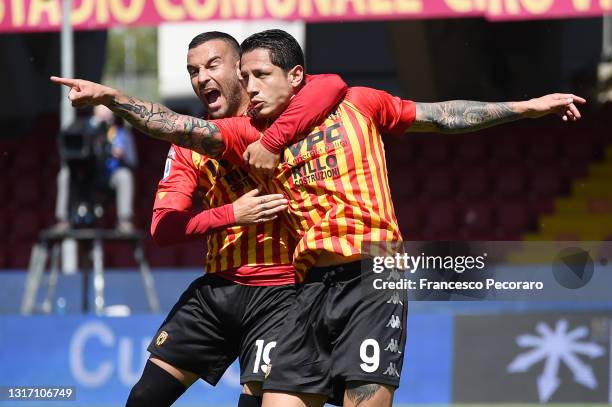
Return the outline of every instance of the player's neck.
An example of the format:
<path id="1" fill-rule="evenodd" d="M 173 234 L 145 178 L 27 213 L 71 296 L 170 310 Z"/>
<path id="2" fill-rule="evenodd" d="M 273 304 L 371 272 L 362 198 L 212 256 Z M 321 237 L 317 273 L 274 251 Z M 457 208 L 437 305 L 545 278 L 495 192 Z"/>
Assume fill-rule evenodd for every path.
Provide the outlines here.
<path id="1" fill-rule="evenodd" d="M 248 98 L 242 98 L 241 103 L 238 109 L 237 108 L 236 116 L 243 116 L 247 115 L 250 104 L 250 102 Z"/>

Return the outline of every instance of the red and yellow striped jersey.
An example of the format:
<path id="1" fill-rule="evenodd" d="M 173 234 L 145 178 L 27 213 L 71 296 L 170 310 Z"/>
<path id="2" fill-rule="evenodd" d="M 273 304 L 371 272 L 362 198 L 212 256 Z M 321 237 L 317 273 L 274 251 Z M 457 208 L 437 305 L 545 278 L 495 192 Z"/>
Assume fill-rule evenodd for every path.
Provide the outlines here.
<path id="1" fill-rule="evenodd" d="M 294 246 L 294 240 L 280 217 L 275 220 L 254 225 L 229 227 L 206 235 L 207 251 L 205 263 L 208 272 L 215 273 L 233 282 L 249 285 L 273 285 L 292 284 L 294 280 L 294 270 L 290 256 Z M 216 208 L 233 202 L 257 185 L 244 169 L 225 160 L 217 161 L 180 147 L 173 146 L 168 156 L 164 178 L 159 182 L 154 210 L 162 209 L 187 210 L 191 209 L 193 192 L 199 190 L 204 209 Z"/>
<path id="2" fill-rule="evenodd" d="M 417 105 L 380 91 L 367 88 L 350 88 L 342 104 L 305 137 L 284 150 L 279 171 L 274 181 L 269 186 L 273 193 L 281 191 L 290 198 L 290 218 L 299 240 L 293 255 L 298 281 L 303 278 L 305 270 L 316 262 L 317 257 L 324 251 L 347 257 L 362 254 L 364 242 L 395 242 L 402 239 L 393 207 L 388 181 L 382 133 L 403 134 L 415 119 Z M 236 159 L 251 141 L 255 140 L 259 134 L 248 120 L 218 123 L 227 144 L 226 156 L 230 159 Z"/>

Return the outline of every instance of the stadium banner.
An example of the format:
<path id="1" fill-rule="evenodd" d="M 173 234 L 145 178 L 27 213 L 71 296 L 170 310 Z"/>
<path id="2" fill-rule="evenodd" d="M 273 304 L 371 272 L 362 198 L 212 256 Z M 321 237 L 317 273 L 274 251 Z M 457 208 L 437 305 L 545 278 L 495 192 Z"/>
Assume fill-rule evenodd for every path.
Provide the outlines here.
<path id="1" fill-rule="evenodd" d="M 91 316 L 63 315 L 25 317 L 17 316 L 0 316 L 0 358 L 2 365 L 0 372 L 0 404 L 8 400 L 10 388 L 14 397 L 22 394 L 15 389 L 73 389 L 72 397 L 68 403 L 58 405 L 83 406 L 99 406 L 124 405 L 132 386 L 139 378 L 148 357 L 147 347 L 152 336 L 164 318 L 160 315 L 137 315 L 128 317 L 102 318 Z M 394 399 L 399 403 L 414 403 L 447 404 L 451 401 L 452 341 L 453 320 L 451 315 L 417 314 L 408 317 L 407 328 L 407 344 L 401 385 Z M 236 405 L 241 388 L 239 381 L 239 367 L 235 362 L 215 388 L 200 380 L 191 387 L 174 406 L 225 406 Z M 47 401 L 42 402 L 19 400 L 19 406 L 50 405 Z M 61 392 L 54 399 L 62 401 Z"/>
<path id="2" fill-rule="evenodd" d="M 480 403 L 484 405 L 496 403 L 612 403 L 612 393 L 610 347 L 612 339 L 612 313 L 593 312 L 585 313 L 569 312 L 515 315 L 458 316 L 455 320 L 455 335 L 453 373 L 453 403 Z"/>
<path id="3" fill-rule="evenodd" d="M 491 20 L 515 20 L 557 18 L 568 18 L 596 16 L 612 12 L 612 0 L 115 0 L 114 0 L 73 0 L 72 22 L 76 29 L 103 29 L 119 25 L 157 25 L 164 22 L 230 20 L 236 19 L 249 20 L 281 19 L 311 22 L 442 18 L 475 17 L 481 16 Z M 62 11 L 61 0 L 0 0 L 0 32 L 58 31 L 61 23 Z"/>

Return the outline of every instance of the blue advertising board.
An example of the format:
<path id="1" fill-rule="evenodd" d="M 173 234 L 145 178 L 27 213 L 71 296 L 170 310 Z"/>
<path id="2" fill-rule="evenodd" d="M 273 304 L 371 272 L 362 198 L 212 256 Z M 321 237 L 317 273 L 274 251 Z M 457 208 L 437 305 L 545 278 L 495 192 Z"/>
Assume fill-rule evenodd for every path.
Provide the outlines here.
<path id="1" fill-rule="evenodd" d="M 0 316 L 0 386 L 74 386 L 76 391 L 76 401 L 51 403 L 55 405 L 82 406 L 123 406 L 132 386 L 138 379 L 148 356 L 146 348 L 152 336 L 163 319 L 162 315 L 138 315 L 122 318 L 101 318 L 90 316 L 65 315 L 61 316 Z M 395 399 L 397 403 L 449 403 L 451 398 L 452 344 L 452 317 L 443 315 L 424 315 L 414 314 L 409 317 L 407 330 L 408 334 L 402 382 Z M 239 381 L 239 367 L 234 364 L 215 388 L 200 380 L 187 391 L 175 405 L 180 406 L 236 406 L 241 387 Z M 47 402 L 41 403 L 20 401 L 18 406 L 51 405 Z M 0 401 L 1 404 L 12 405 L 9 401 Z"/>

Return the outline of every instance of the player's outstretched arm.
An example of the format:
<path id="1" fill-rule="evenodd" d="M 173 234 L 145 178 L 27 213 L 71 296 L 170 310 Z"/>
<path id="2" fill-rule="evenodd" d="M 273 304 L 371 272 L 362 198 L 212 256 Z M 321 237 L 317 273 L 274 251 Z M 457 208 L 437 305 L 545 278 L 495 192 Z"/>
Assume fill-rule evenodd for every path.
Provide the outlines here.
<path id="1" fill-rule="evenodd" d="M 565 121 L 576 121 L 582 117 L 575 104 L 584 104 L 587 100 L 572 94 L 563 94 L 557 93 L 526 101 L 494 103 L 458 100 L 436 103 L 416 103 L 416 119 L 408 131 L 420 132 L 458 133 L 475 131 L 497 125 L 514 121 L 525 118 L 538 118 L 550 114 L 557 114 Z"/>
<path id="2" fill-rule="evenodd" d="M 220 156 L 226 148 L 220 130 L 214 123 L 198 118 L 179 114 L 160 104 L 145 101 L 123 94 L 116 89 L 93 82 L 77 79 L 64 78 L 52 76 L 51 81 L 71 88 L 69 97 L 74 107 L 83 107 L 102 104 L 127 121 L 134 127 L 144 133 L 154 138 L 160 139 L 214 158 Z"/>

